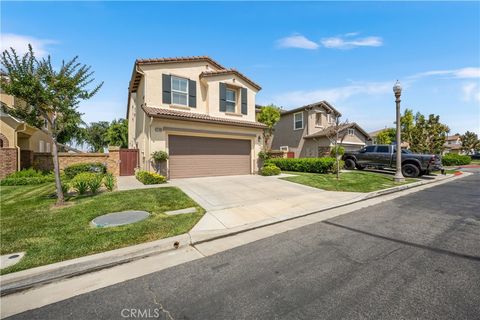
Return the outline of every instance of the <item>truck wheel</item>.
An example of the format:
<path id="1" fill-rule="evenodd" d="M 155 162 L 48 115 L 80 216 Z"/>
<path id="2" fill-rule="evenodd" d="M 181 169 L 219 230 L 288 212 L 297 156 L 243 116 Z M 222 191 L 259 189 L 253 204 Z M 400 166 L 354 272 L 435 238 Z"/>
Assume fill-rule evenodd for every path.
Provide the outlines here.
<path id="1" fill-rule="evenodd" d="M 346 159 L 345 162 L 345 166 L 344 164 L 345 169 L 350 170 L 351 170 L 355 169 L 356 165 L 354 160 L 350 159 Z"/>
<path id="2" fill-rule="evenodd" d="M 402 173 L 404 177 L 413 178 L 418 177 L 420 173 L 420 171 L 418 167 L 416 165 L 412 164 L 404 164 L 402 167 Z"/>

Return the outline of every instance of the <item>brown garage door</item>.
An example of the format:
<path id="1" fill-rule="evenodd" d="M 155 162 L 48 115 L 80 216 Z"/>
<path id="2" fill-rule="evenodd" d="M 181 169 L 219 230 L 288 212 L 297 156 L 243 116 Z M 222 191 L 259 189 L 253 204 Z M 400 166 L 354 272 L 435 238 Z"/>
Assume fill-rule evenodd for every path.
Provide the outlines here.
<path id="1" fill-rule="evenodd" d="M 169 170 L 170 178 L 178 178 L 195 177 L 212 176 L 233 175 L 250 174 L 251 150 L 251 144 L 250 140 L 227 139 L 201 137 L 169 135 Z"/>

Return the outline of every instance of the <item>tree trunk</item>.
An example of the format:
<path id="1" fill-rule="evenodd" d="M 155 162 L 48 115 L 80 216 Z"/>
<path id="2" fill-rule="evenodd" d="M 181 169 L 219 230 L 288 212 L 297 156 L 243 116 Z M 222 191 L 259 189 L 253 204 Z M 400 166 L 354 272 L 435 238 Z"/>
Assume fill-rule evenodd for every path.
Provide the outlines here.
<path id="1" fill-rule="evenodd" d="M 55 180 L 57 199 L 57 205 L 63 205 L 64 203 L 64 196 L 61 183 L 60 172 L 58 154 L 58 147 L 56 139 L 52 137 L 52 142 L 53 140 L 52 146 L 53 158 L 54 170 Z"/>

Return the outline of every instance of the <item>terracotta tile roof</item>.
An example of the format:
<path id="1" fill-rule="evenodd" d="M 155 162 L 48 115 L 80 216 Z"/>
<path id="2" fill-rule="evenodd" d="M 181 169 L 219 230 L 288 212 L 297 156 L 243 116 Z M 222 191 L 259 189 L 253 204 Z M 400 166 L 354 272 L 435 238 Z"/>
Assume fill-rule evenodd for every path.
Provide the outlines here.
<path id="1" fill-rule="evenodd" d="M 315 138 L 327 136 L 329 134 L 334 132 L 334 127 L 332 126 L 321 131 L 308 135 L 307 135 L 303 138 Z M 362 133 L 368 138 L 370 137 L 368 133 L 363 130 L 357 123 L 353 122 L 352 123 L 348 123 L 340 126 L 341 130 L 339 131 L 342 131 L 350 128 L 354 128 L 358 130 Z"/>
<path id="2" fill-rule="evenodd" d="M 164 108 L 148 107 L 142 107 L 148 116 L 159 118 L 179 120 L 186 120 L 202 122 L 221 124 L 225 124 L 234 126 L 247 127 L 258 128 L 262 129 L 266 127 L 263 123 L 248 121 L 214 117 L 204 114 L 174 110 Z"/>
<path id="3" fill-rule="evenodd" d="M 148 64 L 169 63 L 186 62 L 190 62 L 201 61 L 208 62 L 216 67 L 216 68 L 221 69 L 225 69 L 224 67 L 208 56 L 190 56 L 188 57 L 170 57 L 162 58 L 142 59 L 138 59 L 136 60 L 136 64 Z"/>
<path id="4" fill-rule="evenodd" d="M 234 74 L 239 77 L 243 79 L 258 90 L 261 90 L 261 87 L 253 81 L 235 69 L 221 69 L 223 70 L 211 71 L 205 71 L 200 74 L 200 78 L 205 77 L 221 75 L 230 74 Z"/>
<path id="5" fill-rule="evenodd" d="M 289 110 L 282 110 L 280 114 L 285 115 L 292 113 L 308 109 L 319 106 L 323 107 L 330 110 L 335 114 L 338 116 L 341 116 L 341 113 L 337 110 L 328 102 L 324 100 L 321 101 L 300 107 Z"/>

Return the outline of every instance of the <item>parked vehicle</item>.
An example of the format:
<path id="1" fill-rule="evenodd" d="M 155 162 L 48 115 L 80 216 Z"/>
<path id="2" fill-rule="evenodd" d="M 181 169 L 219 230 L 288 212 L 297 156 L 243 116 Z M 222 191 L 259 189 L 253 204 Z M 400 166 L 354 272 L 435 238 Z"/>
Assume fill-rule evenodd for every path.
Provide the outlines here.
<path id="1" fill-rule="evenodd" d="M 478 153 L 473 153 L 475 154 L 471 155 L 471 159 L 473 160 L 477 160 L 480 159 L 480 153 L 476 152 Z"/>
<path id="2" fill-rule="evenodd" d="M 354 152 L 346 152 L 342 158 L 345 162 L 345 169 L 352 169 L 356 168 L 361 170 L 367 167 L 382 168 L 396 168 L 396 147 L 392 145 L 371 145 L 365 147 L 358 151 Z M 441 160 L 438 156 L 430 154 L 415 154 L 408 150 L 402 150 L 402 174 L 406 177 L 417 177 L 431 172 L 435 170 L 443 170 Z"/>

